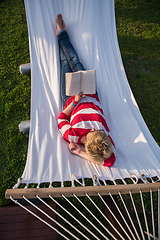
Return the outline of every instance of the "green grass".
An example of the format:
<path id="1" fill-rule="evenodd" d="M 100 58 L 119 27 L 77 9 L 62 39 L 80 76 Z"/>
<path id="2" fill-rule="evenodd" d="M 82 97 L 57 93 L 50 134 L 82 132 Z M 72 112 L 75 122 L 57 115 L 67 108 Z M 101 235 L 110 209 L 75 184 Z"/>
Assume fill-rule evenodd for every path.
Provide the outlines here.
<path id="1" fill-rule="evenodd" d="M 19 65 L 30 61 L 29 54 L 28 32 L 27 27 L 24 5 L 23 0 L 6 0 L 0 2 L 1 35 L 0 42 L 0 47 L 1 51 L 0 58 L 0 98 L 1 102 L 0 115 L 0 134 L 1 138 L 0 151 L 0 203 L 1 205 L 7 202 L 4 197 L 5 189 L 13 187 L 22 173 L 24 168 L 27 154 L 28 135 L 22 135 L 18 129 L 18 124 L 23 120 L 30 119 L 30 77 L 21 75 L 19 71 Z M 115 0 L 117 32 L 120 48 L 124 65 L 129 82 L 142 114 L 153 136 L 159 145 L 160 141 L 160 102 L 159 98 L 160 94 L 160 30 L 160 2 L 155 0 L 150 1 L 140 0 L 136 1 L 122 0 Z"/>
<path id="2" fill-rule="evenodd" d="M 147 1 L 144 0 L 132 1 L 127 0 L 121 1 L 116 0 L 116 15 L 117 31 L 120 48 L 123 61 L 126 72 L 130 85 L 145 121 L 157 143 L 160 144 L 160 76 L 160 30 L 160 2 L 155 0 Z"/>
<path id="3" fill-rule="evenodd" d="M 25 165 L 28 140 L 28 135 L 22 135 L 18 129 L 18 124 L 23 120 L 30 119 L 30 77 L 22 76 L 19 71 L 19 65 L 30 61 L 29 52 L 28 33 L 24 5 L 23 1 L 1 1 L 0 4 L 1 33 L 0 42 L 0 98 L 1 103 L 0 112 L 0 137 L 1 135 L 0 147 L 0 205 L 6 202 L 4 195 L 6 189 L 11 188 L 17 182 L 17 178 L 21 176 Z"/>

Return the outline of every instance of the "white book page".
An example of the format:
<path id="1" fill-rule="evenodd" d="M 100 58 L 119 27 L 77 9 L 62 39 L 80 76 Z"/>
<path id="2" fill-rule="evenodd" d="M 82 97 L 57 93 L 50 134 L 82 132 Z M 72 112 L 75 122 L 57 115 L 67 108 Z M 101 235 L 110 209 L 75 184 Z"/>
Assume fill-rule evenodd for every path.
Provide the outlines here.
<path id="1" fill-rule="evenodd" d="M 74 72 L 76 73 L 71 72 L 73 73 L 66 73 L 66 95 L 69 96 L 76 95 L 80 93 L 80 72 Z"/>
<path id="2" fill-rule="evenodd" d="M 82 71 L 81 74 L 81 92 L 83 92 L 85 94 L 95 94 L 96 92 L 96 71 L 94 70 L 89 70 L 85 71 Z"/>

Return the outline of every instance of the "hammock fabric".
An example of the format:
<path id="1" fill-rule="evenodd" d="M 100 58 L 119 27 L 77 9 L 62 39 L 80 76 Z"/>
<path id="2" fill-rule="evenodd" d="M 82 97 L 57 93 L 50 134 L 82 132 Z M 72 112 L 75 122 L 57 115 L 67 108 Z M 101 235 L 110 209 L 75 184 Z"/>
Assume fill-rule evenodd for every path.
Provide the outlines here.
<path id="1" fill-rule="evenodd" d="M 159 176 L 160 172 L 160 149 L 150 133 L 142 117 L 128 83 L 125 73 L 119 49 L 116 32 L 114 5 L 114 0 L 45 0 L 34 0 L 30 1 L 26 0 L 25 5 L 28 25 L 31 65 L 31 125 L 27 159 L 21 182 L 28 183 L 37 183 L 59 181 L 71 181 L 73 173 L 79 178 L 90 178 L 95 174 L 101 179 L 121 179 L 129 177 L 132 172 L 137 178 L 143 174 L 147 177 Z M 68 143 L 63 139 L 58 131 L 57 123 L 57 119 L 62 109 L 62 105 L 60 97 L 60 69 L 58 43 L 55 33 L 56 29 L 55 22 L 55 18 L 58 13 L 62 14 L 72 43 L 81 61 L 86 69 L 96 69 L 97 85 L 97 90 L 112 137 L 116 147 L 116 162 L 113 167 L 109 168 L 97 165 L 89 162 L 77 156 L 71 154 L 68 150 Z"/>

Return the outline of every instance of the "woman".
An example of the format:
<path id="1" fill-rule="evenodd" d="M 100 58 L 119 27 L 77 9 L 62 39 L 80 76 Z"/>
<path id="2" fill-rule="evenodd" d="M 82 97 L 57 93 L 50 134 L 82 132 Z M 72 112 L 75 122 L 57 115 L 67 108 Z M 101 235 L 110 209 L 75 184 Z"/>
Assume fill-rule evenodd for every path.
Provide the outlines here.
<path id="1" fill-rule="evenodd" d="M 56 34 L 58 39 L 59 47 L 61 70 L 61 95 L 63 103 L 65 106 L 63 112 L 59 114 L 58 121 L 58 126 L 60 131 L 62 135 L 69 143 L 69 149 L 71 153 L 76 154 L 85 159 L 94 163 L 109 167 L 113 165 L 115 161 L 115 147 L 113 142 L 109 134 L 109 129 L 103 115 L 103 110 L 100 103 L 98 96 L 95 94 L 91 94 L 83 95 L 83 93 L 79 93 L 77 96 L 67 97 L 65 94 L 65 72 L 74 72 L 82 70 L 85 70 L 78 57 L 69 39 L 69 37 L 65 29 L 65 25 L 61 14 L 57 14 L 56 23 L 57 27 Z M 79 145 L 80 144 L 85 146 L 85 150 Z"/>

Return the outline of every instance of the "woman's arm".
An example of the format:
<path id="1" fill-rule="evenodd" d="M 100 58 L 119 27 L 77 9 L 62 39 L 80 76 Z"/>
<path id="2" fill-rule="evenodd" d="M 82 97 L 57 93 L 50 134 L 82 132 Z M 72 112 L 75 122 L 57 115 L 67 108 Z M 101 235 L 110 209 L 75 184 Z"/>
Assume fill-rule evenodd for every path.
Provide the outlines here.
<path id="1" fill-rule="evenodd" d="M 70 115 L 74 107 L 74 105 L 72 105 L 72 101 L 63 111 L 63 113 L 65 113 L 68 117 Z"/>
<path id="2" fill-rule="evenodd" d="M 64 112 L 68 117 L 70 115 L 74 107 L 74 104 L 73 106 L 72 102 L 63 110 L 63 114 Z M 80 92 L 78 95 L 76 95 L 74 100 L 77 104 L 83 96 L 83 92 Z"/>
<path id="3" fill-rule="evenodd" d="M 87 160 L 96 164 L 102 165 L 104 164 L 104 160 L 100 161 L 97 161 L 99 162 L 89 159 L 89 158 L 85 151 L 83 151 L 81 147 L 77 144 L 72 142 L 70 142 L 69 147 L 70 152 L 73 154 L 75 154 Z"/>

